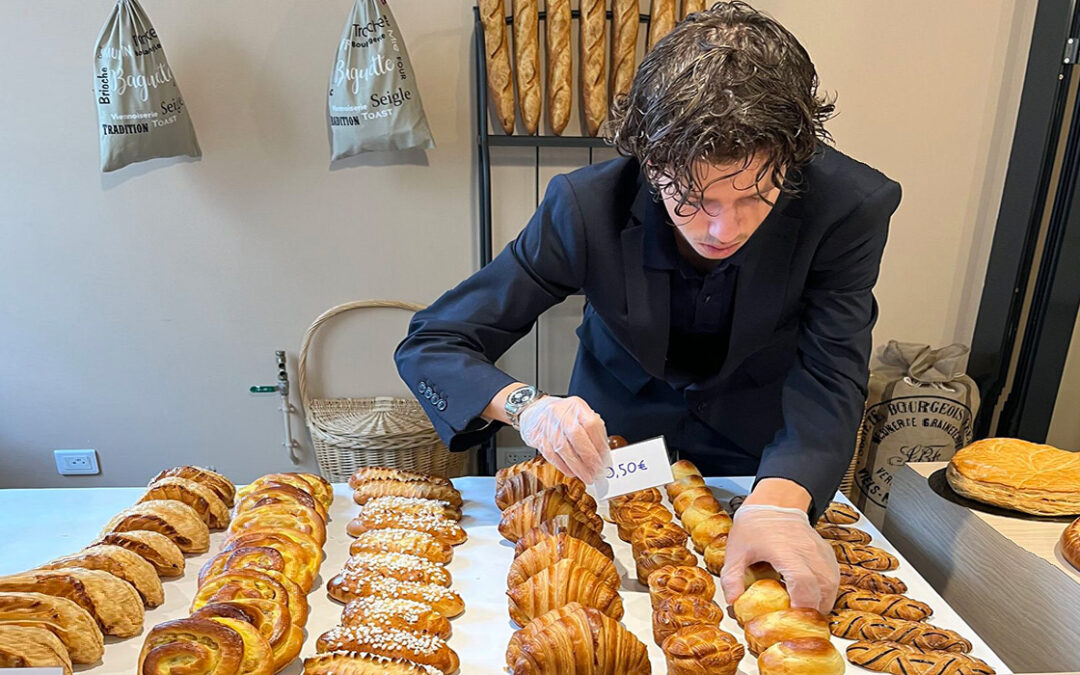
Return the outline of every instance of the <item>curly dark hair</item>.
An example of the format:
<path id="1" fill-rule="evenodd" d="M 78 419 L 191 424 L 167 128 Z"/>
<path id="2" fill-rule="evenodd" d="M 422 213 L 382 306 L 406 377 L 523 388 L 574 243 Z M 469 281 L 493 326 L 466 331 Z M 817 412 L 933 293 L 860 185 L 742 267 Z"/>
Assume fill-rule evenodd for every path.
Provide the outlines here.
<path id="1" fill-rule="evenodd" d="M 744 171 L 755 158 L 766 159 L 754 179 L 759 182 L 767 176 L 790 192 L 798 192 L 799 168 L 812 159 L 819 141 L 832 142 L 823 124 L 835 113 L 834 101 L 818 95 L 818 76 L 809 55 L 795 37 L 775 20 L 745 3 L 737 1 L 717 3 L 707 10 L 689 15 L 655 46 L 638 67 L 629 93 L 616 99 L 604 133 L 621 155 L 637 157 L 649 182 L 660 192 L 672 190 L 686 201 L 691 193 L 705 190 L 694 170 L 695 163 L 741 163 Z"/>

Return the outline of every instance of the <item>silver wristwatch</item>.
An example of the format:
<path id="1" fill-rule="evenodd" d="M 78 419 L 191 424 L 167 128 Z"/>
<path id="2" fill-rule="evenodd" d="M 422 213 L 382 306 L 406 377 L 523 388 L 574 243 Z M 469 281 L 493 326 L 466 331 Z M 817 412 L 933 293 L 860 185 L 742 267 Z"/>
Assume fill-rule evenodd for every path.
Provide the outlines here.
<path id="1" fill-rule="evenodd" d="M 542 391 L 531 385 L 525 385 L 510 392 L 504 405 L 504 409 L 506 412 L 514 429 L 519 429 L 519 417 L 521 412 L 528 406 L 545 395 Z"/>

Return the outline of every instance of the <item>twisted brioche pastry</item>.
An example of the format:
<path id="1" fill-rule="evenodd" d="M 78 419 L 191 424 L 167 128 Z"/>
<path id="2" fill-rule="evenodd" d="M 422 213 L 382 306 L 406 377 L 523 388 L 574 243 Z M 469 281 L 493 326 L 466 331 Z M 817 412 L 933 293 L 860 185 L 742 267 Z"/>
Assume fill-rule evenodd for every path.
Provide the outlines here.
<path id="1" fill-rule="evenodd" d="M 316 511 L 325 524 L 328 520 L 328 514 L 325 506 L 308 491 L 290 484 L 273 481 L 260 482 L 257 489 L 245 493 L 237 503 L 236 509 L 238 513 L 265 505 L 276 503 L 282 503 L 286 504 L 299 503 Z"/>
<path id="2" fill-rule="evenodd" d="M 678 479 L 666 485 L 665 488 L 669 499 L 673 501 L 678 495 L 687 490 L 692 488 L 705 486 L 704 478 L 698 474 L 690 474 Z"/>
<path id="3" fill-rule="evenodd" d="M 733 609 L 737 622 L 743 626 L 748 622 L 759 616 L 773 612 L 790 609 L 790 597 L 782 583 L 773 579 L 762 579 L 751 584 L 733 603 Z"/>
<path id="4" fill-rule="evenodd" d="M 257 479 L 250 484 L 238 490 L 237 496 L 242 496 L 248 493 L 261 490 L 264 486 L 270 483 L 282 483 L 291 485 L 309 493 L 324 506 L 324 509 L 328 511 L 333 499 L 333 489 L 331 484 L 320 476 L 310 473 L 288 472 L 266 474 Z"/>
<path id="5" fill-rule="evenodd" d="M 699 522 L 694 527 L 687 526 L 690 530 L 692 542 L 696 551 L 703 554 L 707 547 L 722 536 L 724 545 L 726 549 L 727 536 L 733 524 L 731 517 L 725 512 L 714 514 Z"/>
<path id="6" fill-rule="evenodd" d="M 461 510 L 443 501 L 430 499 L 387 496 L 370 500 L 360 507 L 358 514 L 377 513 L 403 513 L 423 515 L 435 515 L 455 521 L 460 521 L 462 516 Z"/>
<path id="7" fill-rule="evenodd" d="M 349 550 L 350 556 L 363 552 L 383 552 L 406 553 L 418 556 L 435 563 L 445 564 L 451 562 L 453 555 L 452 546 L 427 533 L 410 529 L 394 528 L 367 530 L 360 534 L 351 542 Z"/>
<path id="8" fill-rule="evenodd" d="M 1064 531 L 1060 539 L 1060 546 L 1063 557 L 1076 569 L 1080 571 L 1080 517 L 1068 525 Z"/>
<path id="9" fill-rule="evenodd" d="M 540 76 L 538 18 L 538 0 L 512 0 L 513 20 L 513 41 L 515 64 L 515 73 L 519 105 L 523 124 L 527 134 L 534 135 L 538 129 L 542 103 Z"/>
<path id="10" fill-rule="evenodd" d="M 856 544 L 833 540 L 828 540 L 833 548 L 838 562 L 877 571 L 890 571 L 899 568 L 899 561 L 889 553 L 879 548 L 872 546 Z"/>
<path id="11" fill-rule="evenodd" d="M 596 609 L 574 602 L 548 612 L 532 620 L 511 637 L 507 650 L 507 664 L 512 675 L 563 675 L 569 673 L 586 674 L 650 675 L 651 669 L 645 645 L 613 618 Z"/>
<path id="12" fill-rule="evenodd" d="M 571 32 L 571 10 L 569 0 L 545 0 L 546 18 L 545 22 L 547 69 L 547 88 L 549 121 L 554 135 L 561 135 L 569 120 L 573 94 L 572 89 L 573 72 L 572 67 Z"/>
<path id="13" fill-rule="evenodd" d="M 30 592 L 0 592 L 0 626 L 15 625 L 44 628 L 59 638 L 72 662 L 79 664 L 92 664 L 101 659 L 103 654 L 103 636 L 94 619 L 87 611 L 69 599 Z"/>
<path id="14" fill-rule="evenodd" d="M 639 557 L 642 551 L 647 549 L 677 546 L 685 546 L 688 536 L 687 532 L 673 523 L 666 523 L 654 521 L 649 521 L 642 524 L 632 532 L 630 542 L 635 558 Z"/>
<path id="15" fill-rule="evenodd" d="M 695 596 L 707 601 L 712 601 L 716 593 L 715 583 L 711 575 L 697 567 L 689 566 L 666 566 L 655 571 L 650 575 L 648 584 L 651 603 L 655 611 L 662 601 L 678 596 Z"/>
<path id="16" fill-rule="evenodd" d="M 355 490 L 363 483 L 370 481 L 387 480 L 393 480 L 407 482 L 424 482 L 439 485 L 452 486 L 451 480 L 444 476 L 405 469 L 381 467 L 363 467 L 356 470 L 348 480 L 349 487 Z M 501 22 L 505 29 L 505 15 Z M 487 47 L 491 48 L 490 42 Z"/>
<path id="17" fill-rule="evenodd" d="M 565 534 L 560 534 L 542 539 L 516 557 L 510 567 L 507 579 L 507 587 L 513 587 L 525 582 L 529 578 L 562 559 L 569 559 L 593 573 L 605 584 L 617 591 L 621 585 L 621 579 L 613 562 L 599 551 L 582 541 Z"/>
<path id="18" fill-rule="evenodd" d="M 861 641 L 887 641 L 910 645 L 925 651 L 930 650 L 970 653 L 972 647 L 971 643 L 956 632 L 925 623 L 885 617 L 877 614 L 848 610 L 833 612 L 830 622 L 830 629 L 833 635 L 846 639 Z"/>
<path id="19" fill-rule="evenodd" d="M 512 71 L 510 63 L 510 48 L 507 32 L 505 7 L 503 0 L 479 0 L 478 6 L 484 29 L 484 37 L 487 78 L 487 84 L 496 115 L 502 128 L 507 135 L 513 134 L 515 123 L 514 89 Z M 382 469 L 389 472 L 394 470 Z"/>
<path id="20" fill-rule="evenodd" d="M 623 607 L 620 595 L 586 568 L 569 559 L 563 559 L 507 591 L 510 618 L 518 625 L 523 627 L 531 620 L 551 610 L 573 602 L 597 609 L 618 621 L 623 615 Z"/>
<path id="21" fill-rule="evenodd" d="M 504 510 L 525 498 L 549 488 L 559 485 L 565 485 L 566 494 L 583 512 L 596 513 L 597 505 L 592 496 L 586 493 L 586 486 L 581 480 L 574 477 L 567 477 L 557 471 L 552 465 L 548 464 L 551 470 L 537 471 L 521 471 L 506 478 L 497 490 L 495 496 L 495 504 L 500 510 Z M 553 475 L 558 473 L 558 479 Z"/>
<path id="22" fill-rule="evenodd" d="M 662 501 L 663 497 L 659 490 L 654 487 L 628 493 L 610 498 L 608 501 L 609 507 L 609 513 L 612 508 L 620 507 L 631 502 L 639 501 L 646 502 L 654 502 L 658 503 Z"/>
<path id="23" fill-rule="evenodd" d="M 882 593 L 902 594 L 908 590 L 906 584 L 900 579 L 860 567 L 849 565 L 839 564 L 841 578 L 839 583 L 843 586 L 852 586 L 871 591 Z"/>
<path id="24" fill-rule="evenodd" d="M 451 635 L 451 627 L 449 621 L 428 604 L 416 601 L 375 596 L 354 598 L 347 603 L 341 615 L 341 625 L 349 626 L 362 623 L 387 628 L 411 632 L 421 632 L 433 634 L 445 640 Z"/>
<path id="25" fill-rule="evenodd" d="M 430 633 L 414 633 L 363 623 L 346 626 L 336 626 L 319 637 L 316 644 L 319 652 L 340 651 L 358 651 L 393 658 L 402 659 L 433 667 L 447 675 L 459 669 L 459 657 L 442 638 Z"/>
<path id="26" fill-rule="evenodd" d="M 652 573 L 666 566 L 683 566 L 694 567 L 697 562 L 696 557 L 683 545 L 676 546 L 644 549 L 635 558 L 635 570 L 638 581 L 644 585 L 648 585 L 648 580 Z"/>
<path id="27" fill-rule="evenodd" d="M 230 524 L 228 531 L 230 537 L 251 529 L 267 529 L 296 531 L 311 537 L 320 547 L 325 544 L 327 535 L 325 522 L 315 510 L 298 503 L 272 503 L 256 507 L 237 514 Z"/>
<path id="28" fill-rule="evenodd" d="M 61 668 L 66 675 L 72 675 L 72 664 L 65 646 L 56 635 L 43 627 L 8 624 L 0 624 L 0 668 L 45 668 L 56 667 Z"/>
<path id="29" fill-rule="evenodd" d="M 228 571 L 206 580 L 198 589 L 190 607 L 193 612 L 210 603 L 250 598 L 271 600 L 287 607 L 291 622 L 298 626 L 303 626 L 306 621 L 308 608 L 305 596 L 298 586 L 279 573 L 272 570 L 247 568 Z"/>
<path id="30" fill-rule="evenodd" d="M 756 656 L 766 650 L 774 644 L 788 640 L 803 638 L 819 638 L 827 641 L 831 638 L 828 619 L 815 609 L 805 608 L 789 608 L 760 615 L 746 622 L 744 629 L 750 652 Z"/>
<path id="31" fill-rule="evenodd" d="M 657 645 L 662 645 L 666 638 L 682 627 L 692 625 L 707 625 L 718 626 L 724 618 L 723 609 L 713 600 L 693 595 L 674 595 L 662 599 L 656 604 L 652 616 L 653 635 Z"/>
<path id="32" fill-rule="evenodd" d="M 396 599 L 402 599 L 425 603 L 445 617 L 453 618 L 461 614 L 465 608 L 462 598 L 455 592 L 447 588 L 433 584 L 402 581 L 360 570 L 344 570 L 327 582 L 327 590 L 329 595 L 340 602 L 345 603 L 357 598 L 369 596 Z"/>
<path id="33" fill-rule="evenodd" d="M 726 560 L 726 547 L 728 536 L 727 534 L 723 534 L 716 537 L 706 545 L 703 551 L 703 559 L 707 570 L 711 573 L 719 576 L 721 573 Z"/>
<path id="34" fill-rule="evenodd" d="M 104 571 L 132 585 L 141 597 L 144 605 L 148 608 L 159 607 L 164 601 L 164 591 L 154 566 L 137 554 L 119 546 L 102 544 L 95 544 L 73 555 L 56 559 L 40 566 L 39 569 L 64 569 L 73 567 Z"/>
<path id="35" fill-rule="evenodd" d="M 671 31 L 676 21 L 676 0 L 651 0 L 647 51 L 651 51 L 655 47 L 656 43 Z"/>
<path id="36" fill-rule="evenodd" d="M 705 485 L 687 488 L 678 494 L 672 501 L 672 507 L 676 514 L 681 518 L 683 514 L 698 498 L 705 497 L 712 497 L 711 490 Z"/>
<path id="37" fill-rule="evenodd" d="M 607 25 L 606 18 L 606 0 L 582 0 L 580 7 L 580 70 L 581 92 L 585 134 L 589 136 L 595 136 L 607 115 L 608 102 L 606 72 Z"/>
<path id="38" fill-rule="evenodd" d="M 222 501 L 229 508 L 233 507 L 236 489 L 234 484 L 223 475 L 210 469 L 193 466 L 179 466 L 164 470 L 150 480 L 151 485 L 167 477 L 178 477 L 195 481 L 211 489 Z"/>
<path id="39" fill-rule="evenodd" d="M 309 536 L 290 530 L 270 531 L 259 528 L 252 528 L 227 540 L 222 549 L 223 554 L 242 548 L 260 548 L 267 547 L 276 550 L 284 560 L 284 574 L 307 592 L 311 590 L 322 559 L 322 552 L 317 542 Z"/>
<path id="40" fill-rule="evenodd" d="M 612 49 L 611 80 L 612 100 L 615 101 L 629 91 L 636 68 L 636 55 L 639 26 L 639 0 L 612 0 L 613 17 L 612 22 L 613 40 Z"/>
<path id="41" fill-rule="evenodd" d="M 193 675 L 234 675 L 242 672 L 245 644 L 242 636 L 231 627 L 212 619 L 196 618 L 184 618 L 163 623 L 154 627 L 147 635 L 140 653 L 137 671 L 140 675 L 165 675 L 177 672 L 184 672 Z"/>
<path id="42" fill-rule="evenodd" d="M 135 530 L 148 530 L 158 532 L 169 538 L 182 552 L 195 554 L 206 552 L 209 548 L 209 529 L 195 510 L 181 502 L 170 500 L 153 500 L 142 502 L 120 512 L 104 528 L 103 535 L 113 532 L 123 532 Z"/>
<path id="43" fill-rule="evenodd" d="M 538 492 L 517 502 L 504 511 L 498 528 L 500 533 L 508 540 L 515 542 L 526 532 L 542 522 L 559 515 L 568 515 L 579 520 L 598 533 L 603 529 L 603 521 L 594 513 L 587 513 L 580 510 L 575 502 L 568 496 L 565 486 L 559 485 Z"/>
<path id="44" fill-rule="evenodd" d="M 671 467 L 673 476 L 676 481 L 687 476 L 703 476 L 694 463 L 689 460 L 681 459 L 673 463 Z"/>
<path id="45" fill-rule="evenodd" d="M 181 502 L 192 508 L 209 528 L 216 529 L 224 528 L 229 523 L 229 513 L 228 508 L 218 495 L 210 488 L 196 481 L 180 477 L 169 476 L 150 483 L 147 492 L 140 498 L 139 502 L 155 500 L 172 500 Z"/>
<path id="46" fill-rule="evenodd" d="M 814 675 L 843 675 L 845 668 L 844 659 L 829 640 L 818 638 L 797 638 L 776 643 L 764 651 L 758 658 L 758 670 L 760 675 L 788 675 L 792 673 L 814 673 Z"/>
<path id="47" fill-rule="evenodd" d="M 285 573 L 286 569 L 284 556 L 276 549 L 265 546 L 242 546 L 222 551 L 206 562 L 200 570 L 197 583 L 201 587 L 210 578 L 228 571 L 247 568 L 275 571 Z"/>
<path id="48" fill-rule="evenodd" d="M 91 614 L 104 634 L 119 637 L 130 637 L 140 633 L 143 625 L 144 611 L 142 600 L 132 585 L 106 572 L 79 568 L 66 568 L 55 570 L 35 570 L 19 574 L 0 577 L 0 592 L 38 593 L 69 599 Z"/>
<path id="49" fill-rule="evenodd" d="M 614 554 L 612 548 L 590 524 L 576 514 L 559 515 L 539 523 L 534 527 L 526 531 L 515 544 L 515 556 L 520 554 L 525 550 L 535 545 L 546 537 L 562 534 L 566 534 L 583 541 L 597 550 L 610 559 L 614 560 Z"/>
<path id="50" fill-rule="evenodd" d="M 616 521 L 617 532 L 620 539 L 629 542 L 635 530 L 646 522 L 668 523 L 673 520 L 672 513 L 661 504 L 653 502 L 632 502 L 618 507 L 612 507 L 612 519 Z"/>
<path id="51" fill-rule="evenodd" d="M 427 533 L 444 543 L 454 546 L 464 543 L 467 539 L 466 531 L 456 522 L 433 513 L 410 513 L 377 512 L 373 513 L 362 513 L 347 523 L 346 530 L 349 535 L 355 537 L 372 530 L 389 529 L 404 529 Z"/>
<path id="52" fill-rule="evenodd" d="M 669 675 L 697 675 L 704 673 L 719 675 L 734 675 L 745 652 L 743 646 L 730 634 L 713 625 L 694 624 L 682 627 L 667 638 L 662 645 L 667 663 Z"/>
<path id="53" fill-rule="evenodd" d="M 463 502 L 459 491 L 455 487 L 418 481 L 400 481 L 388 480 L 373 480 L 362 483 L 353 491 L 353 498 L 356 503 L 362 505 L 368 501 L 379 497 L 392 496 L 431 499 L 447 502 L 456 508 L 460 508 Z"/>
<path id="54" fill-rule="evenodd" d="M 832 501 L 822 516 L 819 520 L 819 524 L 849 525 L 859 521 L 859 514 L 852 506 L 840 502 Z"/>
<path id="55" fill-rule="evenodd" d="M 683 4 L 681 18 L 686 18 L 689 14 L 702 11 L 706 8 L 706 4 L 705 0 L 683 0 Z"/>
<path id="56" fill-rule="evenodd" d="M 112 532 L 104 534 L 95 544 L 114 545 L 135 553 L 151 564 L 154 568 L 159 577 L 175 577 L 183 574 L 186 564 L 184 556 L 178 547 L 166 536 L 158 532 L 143 530 L 133 530 L 124 532 Z"/>
<path id="57" fill-rule="evenodd" d="M 440 675 L 442 671 L 436 668 L 401 659 L 386 657 L 368 653 L 341 650 L 316 655 L 305 659 L 303 675 Z"/>
<path id="58" fill-rule="evenodd" d="M 687 530 L 692 530 L 696 525 L 714 515 L 720 514 L 727 515 L 719 501 L 711 493 L 699 495 L 684 508 L 680 518 Z"/>
<path id="59" fill-rule="evenodd" d="M 925 603 L 897 594 L 882 594 L 848 586 L 840 586 L 834 607 L 836 611 L 848 609 L 876 614 L 887 617 L 901 619 L 909 621 L 923 621 L 931 616 L 933 612 L 930 606 Z"/>
<path id="60" fill-rule="evenodd" d="M 851 663 L 874 671 L 894 673 L 898 675 L 994 675 L 994 670 L 984 662 L 977 658 L 952 652 L 936 651 L 924 652 L 912 646 L 891 642 L 870 642 L 860 641 L 848 646 L 846 651 L 848 659 Z"/>
<path id="61" fill-rule="evenodd" d="M 345 563 L 343 569 L 368 572 L 400 580 L 451 587 L 451 575 L 442 564 L 431 562 L 422 557 L 404 553 L 374 552 L 362 552 L 352 555 Z"/>
<path id="62" fill-rule="evenodd" d="M 304 639 L 303 628 L 292 624 L 287 608 L 275 601 L 255 598 L 243 598 L 234 600 L 210 603 L 196 610 L 190 617 L 203 619 L 222 618 L 230 619 L 251 624 L 266 641 L 271 651 L 271 658 L 274 672 L 280 671 L 298 656 Z M 246 645 L 253 640 L 240 629 L 241 637 L 245 639 L 245 659 L 247 655 Z"/>

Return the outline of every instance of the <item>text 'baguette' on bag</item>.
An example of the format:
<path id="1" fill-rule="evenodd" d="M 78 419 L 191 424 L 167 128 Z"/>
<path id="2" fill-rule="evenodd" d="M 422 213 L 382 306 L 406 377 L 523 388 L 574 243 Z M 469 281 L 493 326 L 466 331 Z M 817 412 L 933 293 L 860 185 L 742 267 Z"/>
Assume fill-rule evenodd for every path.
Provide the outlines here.
<path id="1" fill-rule="evenodd" d="M 386 0 L 356 0 L 342 35 L 330 78 L 328 107 L 332 161 L 369 151 L 389 151 L 413 148 L 433 149 L 434 144 L 423 107 L 415 75 L 402 37 Z"/>
<path id="2" fill-rule="evenodd" d="M 102 172 L 114 171 L 130 164 L 156 158 L 179 156 L 202 157 L 186 104 L 168 62 L 156 31 L 137 0 L 118 0 L 99 37 L 95 53 L 94 90 L 98 110 Z"/>

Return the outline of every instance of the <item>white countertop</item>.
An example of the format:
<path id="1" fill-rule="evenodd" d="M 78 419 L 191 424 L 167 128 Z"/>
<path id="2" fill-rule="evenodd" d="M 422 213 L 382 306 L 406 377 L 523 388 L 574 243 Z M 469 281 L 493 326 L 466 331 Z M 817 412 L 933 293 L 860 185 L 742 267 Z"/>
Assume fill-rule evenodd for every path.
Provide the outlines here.
<path id="1" fill-rule="evenodd" d="M 498 534 L 499 511 L 494 504 L 494 478 L 470 477 L 453 480 L 464 500 L 462 523 L 470 538 L 456 549 L 450 568 L 456 591 L 465 599 L 466 613 L 452 621 L 453 633 L 449 643 L 461 658 L 461 675 L 503 673 L 505 648 L 514 628 L 507 612 L 505 577 L 513 557 L 513 547 Z M 60 489 L 0 490 L 0 573 L 18 573 L 58 556 L 73 553 L 91 542 L 111 516 L 135 502 L 145 488 L 93 488 L 89 489 Z M 302 657 L 314 654 L 316 637 L 336 624 L 342 607 L 325 594 L 324 583 L 340 569 L 348 556 L 349 537 L 344 527 L 357 509 L 347 485 L 337 483 L 320 579 L 309 597 L 311 611 Z M 604 534 L 615 550 L 616 566 L 623 578 L 622 597 L 626 614 L 622 622 L 647 645 L 655 674 L 667 672 L 663 654 L 652 638 L 651 610 L 647 589 L 637 583 L 630 546 L 618 539 L 614 525 L 606 524 Z M 891 573 L 907 582 L 910 597 L 929 603 L 936 612 L 929 622 L 957 631 L 973 642 L 974 654 L 1002 673 L 1010 672 L 1001 661 L 880 534 L 870 522 L 863 518 L 856 526 L 872 534 L 875 544 L 900 558 L 901 568 Z M 185 616 L 195 591 L 197 573 L 202 564 L 221 548 L 224 532 L 212 533 L 210 553 L 188 557 L 186 573 L 180 578 L 164 580 L 165 604 L 146 613 L 144 631 L 161 622 Z M 97 675 L 127 675 L 134 671 L 143 640 L 141 636 L 123 640 L 107 638 L 103 664 L 76 667 L 77 672 L 89 671 Z M 707 482 L 721 501 L 748 490 L 750 478 L 709 478 Z M 742 674 L 757 675 L 756 660 L 748 654 L 739 669 Z M 731 617 L 721 625 L 745 644 L 741 630 Z M 283 672 L 290 675 L 301 673 L 299 660 Z M 849 642 L 833 637 L 841 653 Z M 848 664 L 849 673 L 870 672 Z M 718 588 L 718 602 L 724 603 Z"/>

